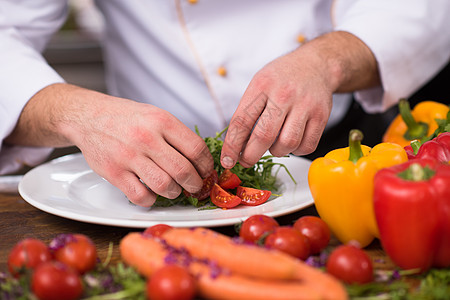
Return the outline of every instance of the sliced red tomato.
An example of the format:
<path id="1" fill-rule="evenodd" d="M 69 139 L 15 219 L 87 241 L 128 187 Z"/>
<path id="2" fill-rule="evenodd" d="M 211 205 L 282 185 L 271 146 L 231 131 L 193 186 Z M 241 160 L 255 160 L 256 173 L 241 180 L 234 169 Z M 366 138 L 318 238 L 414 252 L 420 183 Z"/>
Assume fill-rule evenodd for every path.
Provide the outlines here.
<path id="1" fill-rule="evenodd" d="M 267 201 L 268 199 L 271 195 L 271 191 L 255 189 L 254 188 L 246 187 L 238 186 L 240 187 L 237 187 L 236 195 L 240 198 L 242 199 L 242 204 L 246 205 L 253 206 L 259 205 Z"/>
<path id="2" fill-rule="evenodd" d="M 210 176 L 204 179 L 203 180 L 203 185 L 200 191 L 199 191 L 195 193 L 190 193 L 184 190 L 184 194 L 188 197 L 191 197 L 196 198 L 201 201 L 209 197 L 210 193 L 215 184 L 218 183 L 218 176 L 217 171 L 213 170 L 213 171 Z"/>
<path id="3" fill-rule="evenodd" d="M 225 169 L 221 174 L 219 178 L 219 185 L 224 189 L 233 189 L 238 187 L 241 183 L 242 182 L 237 175 L 232 172 L 228 169 Z"/>
<path id="4" fill-rule="evenodd" d="M 241 202 L 241 198 L 229 193 L 222 188 L 217 184 L 215 184 L 211 191 L 210 195 L 212 203 L 219 207 L 224 208 L 231 208 L 236 206 L 240 204 Z"/>

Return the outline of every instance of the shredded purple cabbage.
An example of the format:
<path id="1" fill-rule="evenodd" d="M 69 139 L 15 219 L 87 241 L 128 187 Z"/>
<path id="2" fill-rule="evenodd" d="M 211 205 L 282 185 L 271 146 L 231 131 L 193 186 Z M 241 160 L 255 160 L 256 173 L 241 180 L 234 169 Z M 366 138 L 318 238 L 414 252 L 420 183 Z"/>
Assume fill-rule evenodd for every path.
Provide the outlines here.
<path id="1" fill-rule="evenodd" d="M 51 251 L 55 251 L 59 249 L 64 247 L 67 243 L 74 242 L 77 240 L 75 236 L 72 234 L 58 234 L 49 244 L 49 248 Z"/>
<path id="2" fill-rule="evenodd" d="M 306 264 L 313 267 L 318 268 L 322 268 L 326 266 L 326 263 L 328 259 L 329 253 L 325 251 L 324 251 L 317 255 L 313 255 L 308 257 L 305 261 Z"/>

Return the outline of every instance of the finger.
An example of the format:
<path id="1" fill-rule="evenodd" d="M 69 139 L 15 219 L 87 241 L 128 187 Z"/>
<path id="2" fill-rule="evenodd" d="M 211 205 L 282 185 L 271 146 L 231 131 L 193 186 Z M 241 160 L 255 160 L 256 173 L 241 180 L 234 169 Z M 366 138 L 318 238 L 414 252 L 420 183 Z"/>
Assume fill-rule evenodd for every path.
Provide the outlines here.
<path id="1" fill-rule="evenodd" d="M 157 194 L 167 198 L 172 199 L 176 198 L 181 192 L 181 188 L 173 178 L 163 169 L 148 157 L 143 156 L 140 158 L 132 161 L 130 167 L 137 177 L 141 179 L 150 190 Z"/>
<path id="2" fill-rule="evenodd" d="M 165 171 L 175 182 L 187 191 L 191 193 L 195 193 L 201 189 L 203 185 L 203 179 L 209 176 L 214 168 L 214 162 L 211 154 L 204 140 L 199 136 L 186 127 L 180 122 L 175 120 L 166 126 L 166 130 L 161 138 L 152 140 L 152 147 L 147 147 L 145 151 L 147 156 L 161 169 Z M 159 192 L 153 189 L 154 192 Z"/>
<path id="3" fill-rule="evenodd" d="M 304 133 L 298 148 L 291 152 L 294 154 L 299 156 L 309 154 L 315 151 L 319 142 L 326 125 L 326 118 L 320 118 L 316 119 L 312 119 L 307 122 Z"/>
<path id="4" fill-rule="evenodd" d="M 119 176 L 115 176 L 110 178 L 105 178 L 113 185 L 120 189 L 126 196 L 131 202 L 137 205 L 145 207 L 149 207 L 153 205 L 156 199 L 156 194 L 147 188 L 133 173 L 128 171 L 123 171 Z"/>
<path id="5" fill-rule="evenodd" d="M 297 150 L 302 140 L 302 139 L 306 125 L 306 118 L 304 114 L 295 114 L 291 112 L 287 116 L 282 128 L 274 144 L 269 149 L 272 155 L 279 157 L 281 157 L 293 152 L 293 151 Z"/>
<path id="6" fill-rule="evenodd" d="M 228 168 L 232 168 L 239 158 L 244 147 L 248 141 L 254 127 L 265 108 L 268 98 L 266 94 L 249 89 L 244 94 L 239 105 L 230 122 L 226 135 L 222 149 L 221 160 L 223 167 Z"/>
<path id="7" fill-rule="evenodd" d="M 265 108 L 257 122 L 246 145 L 241 154 L 239 161 L 244 167 L 251 167 L 256 163 L 273 144 L 276 140 L 285 120 L 286 114 L 282 108 L 278 106 L 275 102 L 268 99 Z"/>
<path id="8" fill-rule="evenodd" d="M 172 134 L 165 134 L 164 137 L 165 141 L 178 151 L 178 155 L 171 155 L 167 158 L 176 158 L 173 162 L 170 162 L 180 170 L 170 170 L 168 174 L 176 173 L 180 173 L 177 177 L 177 182 L 184 186 L 184 184 L 197 186 L 198 182 L 197 178 L 189 178 L 193 175 L 198 173 L 201 178 L 205 178 L 210 175 L 214 168 L 214 163 L 213 158 L 204 140 L 199 136 L 188 128 L 182 125 L 176 135 Z M 192 165 L 192 169 L 187 166 L 188 163 Z M 180 155 L 180 154 L 186 158 L 184 161 Z"/>

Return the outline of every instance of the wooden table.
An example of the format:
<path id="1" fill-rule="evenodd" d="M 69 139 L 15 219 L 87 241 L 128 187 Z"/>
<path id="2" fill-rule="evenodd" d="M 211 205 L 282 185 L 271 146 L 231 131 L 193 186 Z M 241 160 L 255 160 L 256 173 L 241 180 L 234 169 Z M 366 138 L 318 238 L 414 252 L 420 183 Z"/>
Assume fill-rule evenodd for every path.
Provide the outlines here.
<path id="1" fill-rule="evenodd" d="M 103 260 L 107 255 L 108 249 L 111 242 L 114 244 L 112 261 L 118 261 L 120 257 L 118 249 L 118 244 L 123 236 L 132 231 L 142 231 L 142 229 L 136 228 L 127 228 L 107 226 L 86 223 L 75 221 L 52 215 L 35 208 L 22 199 L 21 195 L 0 193 L 0 271 L 7 271 L 7 261 L 9 252 L 15 243 L 27 237 L 34 237 L 48 243 L 59 233 L 81 233 L 90 237 L 94 242 L 98 250 L 100 259 Z M 375 242 L 366 249 L 373 258 L 378 268 L 388 269 L 393 267 L 391 262 L 385 255 L 378 242 Z M 295 220 L 304 215 L 318 215 L 313 205 L 310 207 L 288 215 L 276 218 L 281 225 L 291 225 Z M 233 226 L 226 226 L 224 227 L 215 227 L 214 229 L 228 235 L 235 235 L 235 231 Z"/>

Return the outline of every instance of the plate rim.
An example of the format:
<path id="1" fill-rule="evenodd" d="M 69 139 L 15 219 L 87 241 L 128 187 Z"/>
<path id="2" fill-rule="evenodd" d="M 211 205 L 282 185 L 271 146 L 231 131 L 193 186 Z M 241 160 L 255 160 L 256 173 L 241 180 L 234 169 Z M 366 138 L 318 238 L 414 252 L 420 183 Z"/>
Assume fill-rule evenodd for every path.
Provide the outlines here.
<path id="1" fill-rule="evenodd" d="M 203 220 L 182 221 L 170 220 L 166 221 L 158 220 L 145 220 L 112 218 L 108 217 L 85 215 L 68 211 L 64 211 L 52 207 L 34 199 L 30 196 L 25 185 L 29 178 L 42 169 L 47 167 L 52 164 L 57 164 L 66 161 L 80 159 L 84 160 L 83 153 L 74 153 L 59 157 L 44 163 L 28 171 L 19 183 L 18 189 L 19 193 L 24 200 L 31 205 L 40 210 L 53 215 L 71 220 L 93 224 L 130 228 L 144 228 L 161 223 L 167 224 L 176 227 L 194 227 L 198 226 L 209 227 L 217 227 L 234 225 L 243 221 L 252 215 L 240 216 L 226 218 Z M 299 211 L 313 205 L 314 201 L 310 194 L 309 200 L 300 203 L 290 208 L 283 209 L 264 212 L 264 214 L 273 217 L 278 217 Z M 311 164 L 311 161 L 305 158 L 296 156 L 288 156 L 293 158 L 302 160 L 307 164 Z"/>

